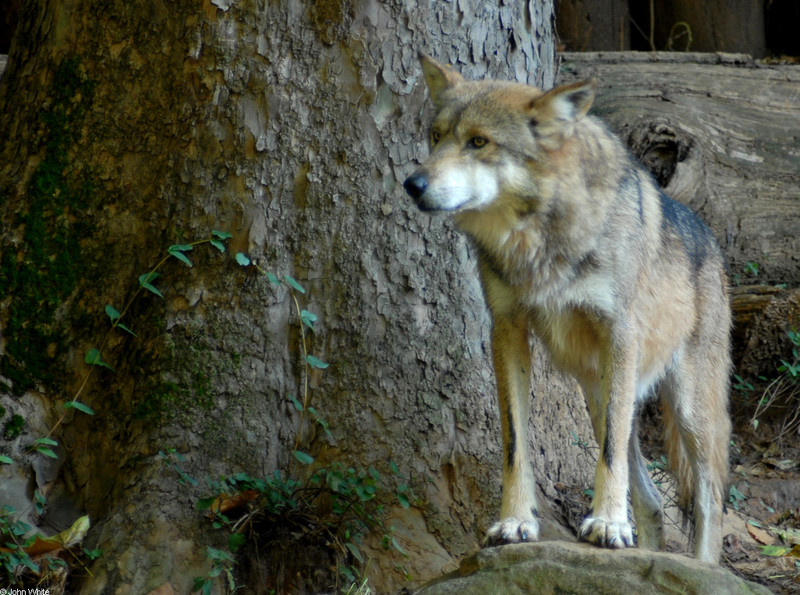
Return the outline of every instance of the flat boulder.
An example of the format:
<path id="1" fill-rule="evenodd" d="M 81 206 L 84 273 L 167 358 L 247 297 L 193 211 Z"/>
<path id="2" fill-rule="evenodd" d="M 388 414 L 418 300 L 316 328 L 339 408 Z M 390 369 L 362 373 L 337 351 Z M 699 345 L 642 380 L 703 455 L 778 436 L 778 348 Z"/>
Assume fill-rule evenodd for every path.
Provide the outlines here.
<path id="1" fill-rule="evenodd" d="M 484 549 L 464 559 L 458 570 L 428 584 L 418 591 L 418 595 L 451 595 L 523 593 L 534 593 L 538 595 L 565 594 L 586 595 L 632 593 L 637 595 L 654 594 L 740 595 L 751 594 L 769 595 L 770 591 L 762 585 L 742 580 L 723 568 L 699 562 L 683 555 L 635 549 L 609 550 L 578 542 L 549 541 L 534 543 L 516 544 Z"/>

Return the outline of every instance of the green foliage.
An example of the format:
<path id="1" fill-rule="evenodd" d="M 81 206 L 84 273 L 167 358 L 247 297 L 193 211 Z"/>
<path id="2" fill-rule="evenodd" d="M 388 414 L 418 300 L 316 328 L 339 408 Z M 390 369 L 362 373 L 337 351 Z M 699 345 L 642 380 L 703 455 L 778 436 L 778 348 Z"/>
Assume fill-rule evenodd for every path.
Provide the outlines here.
<path id="1" fill-rule="evenodd" d="M 734 285 L 739 286 L 746 282 L 752 283 L 757 281 L 758 275 L 759 275 L 760 263 L 756 261 L 747 261 L 745 264 L 740 273 L 736 273 L 732 275 L 732 281 Z"/>
<path id="2" fill-rule="evenodd" d="M 736 510 L 739 511 L 742 505 L 747 498 L 747 497 L 738 490 L 735 485 L 731 485 L 729 491 L 728 503 Z"/>
<path id="3" fill-rule="evenodd" d="M 213 587 L 216 579 L 221 576 L 225 578 L 229 593 L 235 591 L 236 586 L 233 574 L 233 567 L 235 563 L 235 558 L 230 552 L 209 547 L 206 548 L 206 557 L 211 563 L 212 567 L 205 577 L 201 577 L 195 578 L 192 592 L 198 592 L 204 595 L 210 595 L 215 592 Z"/>
<path id="4" fill-rule="evenodd" d="M 179 478 L 179 482 L 183 485 L 187 485 L 198 486 L 198 481 L 183 471 L 179 464 L 185 462 L 185 459 L 176 449 L 172 448 L 168 450 L 166 455 L 163 451 L 159 451 L 157 456 L 161 459 L 175 471 Z"/>
<path id="5" fill-rule="evenodd" d="M 359 578 L 366 561 L 360 549 L 362 538 L 372 530 L 384 532 L 382 543 L 385 548 L 406 555 L 391 527 L 384 527 L 382 506 L 376 502 L 381 491 L 392 487 L 374 467 L 358 470 L 339 461 L 328 466 L 315 469 L 304 482 L 277 470 L 271 475 L 258 479 L 242 473 L 210 483 L 212 495 L 197 501 L 197 509 L 206 512 L 214 528 L 229 531 L 228 550 L 232 555 L 250 540 L 263 548 L 277 548 L 282 545 L 318 543 L 330 548 L 342 579 L 349 585 Z M 398 483 L 394 490 L 402 505 L 408 508 L 411 491 L 405 483 Z M 222 572 L 212 563 L 213 576 L 196 578 L 195 589 L 213 582 Z M 391 462 L 393 473 L 398 468 Z"/>
<path id="6" fill-rule="evenodd" d="M 14 414 L 4 425 L 3 436 L 5 440 L 10 441 L 18 437 L 22 432 L 24 428 L 25 422 L 24 418 L 18 414 Z"/>
<path id="7" fill-rule="evenodd" d="M 57 454 L 53 451 L 51 447 L 55 447 L 59 444 L 54 440 L 48 437 L 41 437 L 43 438 L 36 439 L 29 448 L 30 450 L 51 458 L 56 459 L 58 458 Z"/>
<path id="8" fill-rule="evenodd" d="M 734 374 L 734 381 L 732 385 L 732 388 L 737 391 L 741 394 L 746 397 L 750 395 L 755 389 L 753 384 L 745 380 L 740 376 L 738 374 Z"/>
<path id="9" fill-rule="evenodd" d="M 0 564 L 4 572 L 3 586 L 16 586 L 22 584 L 19 575 L 19 568 L 26 568 L 35 573 L 39 573 L 40 569 L 23 548 L 31 544 L 25 541 L 25 537 L 32 529 L 29 525 L 14 518 L 16 510 L 9 506 L 0 506 Z"/>
<path id="10" fill-rule="evenodd" d="M 763 377 L 759 379 L 766 382 L 766 388 L 761 392 L 751 420 L 754 430 L 758 430 L 759 420 L 769 409 L 784 408 L 787 412 L 784 417 L 777 435 L 778 442 L 785 436 L 792 435 L 800 426 L 800 333 L 795 329 L 791 329 L 786 333 L 792 347 L 790 360 L 782 359 L 776 366 L 777 376 L 769 381 Z M 755 390 L 751 383 L 743 381 L 739 376 L 735 376 L 734 388 L 740 390 L 744 397 L 749 397 Z"/>

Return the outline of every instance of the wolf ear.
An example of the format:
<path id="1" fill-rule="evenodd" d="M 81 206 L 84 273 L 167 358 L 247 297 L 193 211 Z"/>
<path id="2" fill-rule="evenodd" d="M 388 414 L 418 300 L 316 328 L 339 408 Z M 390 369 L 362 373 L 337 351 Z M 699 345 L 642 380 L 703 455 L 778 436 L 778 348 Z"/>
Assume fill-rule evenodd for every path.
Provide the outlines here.
<path id="1" fill-rule="evenodd" d="M 556 150 L 573 134 L 575 124 L 587 113 L 595 97 L 596 83 L 594 79 L 580 82 L 555 88 L 530 100 L 527 109 L 531 131 L 541 146 L 551 150 Z"/>
<path id="2" fill-rule="evenodd" d="M 592 78 L 587 80 L 554 88 L 532 102 L 541 105 L 548 105 L 552 117 L 557 120 L 569 122 L 577 122 L 587 113 L 594 100 L 597 86 L 596 80 Z"/>
<path id="3" fill-rule="evenodd" d="M 451 67 L 441 64 L 424 54 L 420 53 L 419 57 L 422 67 L 426 83 L 428 87 L 431 99 L 434 105 L 439 105 L 442 93 L 446 90 L 457 85 L 465 79 Z"/>

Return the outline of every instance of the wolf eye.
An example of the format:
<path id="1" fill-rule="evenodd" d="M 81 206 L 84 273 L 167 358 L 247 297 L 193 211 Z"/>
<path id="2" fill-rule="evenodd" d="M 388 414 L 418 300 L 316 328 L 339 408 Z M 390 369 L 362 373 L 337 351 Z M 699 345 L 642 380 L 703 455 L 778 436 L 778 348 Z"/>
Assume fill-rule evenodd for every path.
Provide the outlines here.
<path id="1" fill-rule="evenodd" d="M 468 144 L 471 148 L 475 148 L 478 149 L 484 147 L 489 141 L 485 138 L 480 136 L 476 136 L 471 138 Z"/>
<path id="2" fill-rule="evenodd" d="M 440 132 L 436 131 L 432 131 L 431 134 L 431 140 L 432 144 L 436 144 L 440 141 L 441 137 L 441 136 Z"/>

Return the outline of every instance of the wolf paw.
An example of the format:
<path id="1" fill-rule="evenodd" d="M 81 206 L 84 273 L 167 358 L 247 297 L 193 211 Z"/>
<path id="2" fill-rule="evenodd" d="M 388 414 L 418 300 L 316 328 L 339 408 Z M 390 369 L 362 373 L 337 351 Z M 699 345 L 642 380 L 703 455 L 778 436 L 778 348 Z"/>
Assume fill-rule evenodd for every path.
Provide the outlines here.
<path id="1" fill-rule="evenodd" d="M 539 536 L 539 525 L 536 519 L 521 520 L 513 518 L 507 518 L 493 524 L 489 529 L 486 536 L 485 545 L 498 545 L 510 543 L 529 542 L 537 541 Z"/>
<path id="2" fill-rule="evenodd" d="M 603 518 L 587 517 L 582 523 L 579 535 L 580 539 L 602 547 L 621 549 L 627 547 L 631 547 L 635 545 L 632 528 L 629 522 L 625 521 L 611 521 Z"/>

